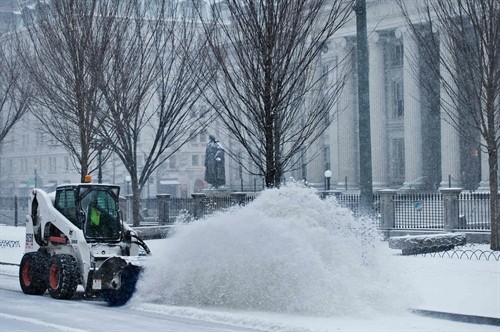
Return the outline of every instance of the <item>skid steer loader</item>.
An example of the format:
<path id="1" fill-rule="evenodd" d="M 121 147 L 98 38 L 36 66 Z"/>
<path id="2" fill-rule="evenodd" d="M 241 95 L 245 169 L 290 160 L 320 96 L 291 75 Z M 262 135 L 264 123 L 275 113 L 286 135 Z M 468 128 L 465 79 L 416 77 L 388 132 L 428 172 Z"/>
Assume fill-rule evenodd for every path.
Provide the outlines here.
<path id="1" fill-rule="evenodd" d="M 33 189 L 30 198 L 29 212 L 26 222 L 26 245 L 19 269 L 19 279 L 22 290 L 25 294 L 43 295 L 47 290 L 52 297 L 58 299 L 72 299 L 79 284 L 85 288 L 85 296 L 101 296 L 109 305 L 116 306 L 125 304 L 132 297 L 141 269 L 141 264 L 151 252 L 142 239 L 122 220 L 119 208 L 119 186 L 114 185 L 90 183 L 90 179 L 86 183 L 58 185 L 55 193 L 49 194 L 40 189 Z"/>

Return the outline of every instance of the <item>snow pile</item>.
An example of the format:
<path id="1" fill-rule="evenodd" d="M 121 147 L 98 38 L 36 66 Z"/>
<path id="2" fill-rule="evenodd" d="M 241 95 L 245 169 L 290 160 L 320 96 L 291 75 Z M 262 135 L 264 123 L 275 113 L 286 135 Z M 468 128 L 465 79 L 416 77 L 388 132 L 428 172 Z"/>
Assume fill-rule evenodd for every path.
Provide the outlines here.
<path id="1" fill-rule="evenodd" d="M 312 189 L 290 186 L 280 189 L 266 190 L 253 202 L 242 208 L 237 208 L 189 224 L 177 225 L 175 236 L 163 241 L 156 249 L 144 275 L 139 282 L 134 301 L 180 306 L 212 307 L 320 315 L 367 315 L 377 312 L 392 312 L 408 309 L 412 295 L 400 296 L 403 292 L 408 295 L 409 287 L 401 282 L 404 278 L 385 243 L 381 242 L 372 221 L 355 219 L 349 210 L 339 207 L 333 198 L 323 202 Z"/>

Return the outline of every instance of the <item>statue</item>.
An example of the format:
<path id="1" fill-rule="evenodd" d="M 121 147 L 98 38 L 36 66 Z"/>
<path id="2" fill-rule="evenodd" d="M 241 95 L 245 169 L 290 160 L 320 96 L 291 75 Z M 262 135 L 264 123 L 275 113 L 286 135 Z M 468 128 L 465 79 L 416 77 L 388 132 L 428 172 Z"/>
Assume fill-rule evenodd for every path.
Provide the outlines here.
<path id="1" fill-rule="evenodd" d="M 205 180 L 209 183 L 215 188 L 217 188 L 220 186 L 225 185 L 225 171 L 224 150 L 218 143 L 213 135 L 209 135 L 209 141 L 206 148 L 205 159 Z"/>

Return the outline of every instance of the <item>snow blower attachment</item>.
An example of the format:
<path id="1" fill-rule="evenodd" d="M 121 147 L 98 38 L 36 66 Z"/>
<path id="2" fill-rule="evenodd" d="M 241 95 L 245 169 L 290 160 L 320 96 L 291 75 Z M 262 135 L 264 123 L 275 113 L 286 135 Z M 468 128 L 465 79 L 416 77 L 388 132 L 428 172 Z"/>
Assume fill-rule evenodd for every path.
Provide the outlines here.
<path id="1" fill-rule="evenodd" d="M 141 262 L 151 253 L 147 246 L 127 224 L 123 223 L 119 207 L 119 186 L 102 184 L 83 183 L 58 186 L 55 195 L 34 188 L 30 196 L 29 214 L 26 221 L 26 248 L 20 264 L 19 279 L 24 294 L 43 295 L 47 289 L 52 297 L 58 299 L 71 299 L 80 284 L 84 287 L 86 296 L 101 296 L 110 305 L 116 306 L 125 304 L 132 296 L 141 270 Z"/>

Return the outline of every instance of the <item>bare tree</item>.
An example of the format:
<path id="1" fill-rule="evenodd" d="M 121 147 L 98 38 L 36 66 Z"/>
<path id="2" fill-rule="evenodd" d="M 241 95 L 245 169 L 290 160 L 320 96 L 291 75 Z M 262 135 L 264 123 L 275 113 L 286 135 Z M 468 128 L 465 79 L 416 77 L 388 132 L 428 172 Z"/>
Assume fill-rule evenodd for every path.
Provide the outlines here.
<path id="1" fill-rule="evenodd" d="M 266 187 L 279 186 L 285 172 L 296 167 L 297 156 L 315 141 L 331 123 L 334 104 L 343 86 L 345 75 L 340 75 L 335 84 L 325 84 L 325 76 L 337 70 L 339 64 L 332 64 L 328 70 L 322 72 L 319 66 L 320 53 L 328 47 L 328 40 L 352 17 L 354 1 L 324 0 L 228 0 L 211 5 L 211 18 L 203 20 L 209 44 L 219 66 L 218 79 L 211 80 L 209 101 L 232 136 L 239 142 L 257 170 L 254 174 L 264 176 Z M 202 12 L 198 2 L 192 1 Z M 252 173 L 247 164 L 242 166 Z"/>
<path id="2" fill-rule="evenodd" d="M 205 111 L 197 105 L 204 85 L 202 80 L 208 76 L 201 73 L 210 70 L 199 60 L 206 52 L 202 36 L 195 22 L 181 15 L 179 4 L 168 1 L 156 1 L 152 2 L 140 2 L 130 8 L 133 10 L 123 14 L 122 27 L 112 39 L 109 65 L 100 72 L 99 87 L 103 94 L 108 113 L 106 121 L 106 135 L 109 140 L 115 141 L 114 151 L 121 160 L 130 175 L 133 198 L 132 214 L 134 227 L 140 224 L 140 203 L 141 193 L 149 178 L 164 161 L 177 151 L 204 127 L 209 121 Z"/>
<path id="3" fill-rule="evenodd" d="M 500 135 L 499 125 L 500 121 L 500 2 L 496 0 L 427 0 L 419 2 L 419 6 L 416 10 L 417 17 L 412 17 L 412 11 L 403 0 L 398 0 L 413 36 L 419 44 L 422 59 L 427 63 L 432 75 L 428 73 L 419 76 L 423 86 L 430 95 L 438 93 L 449 97 L 440 99 L 441 116 L 466 139 L 475 141 L 488 155 L 490 195 L 491 239 L 491 250 L 500 250 L 500 210 L 498 204 L 498 166 Z M 440 89 L 436 89 L 428 77 L 438 78 Z M 438 65 L 431 65 L 438 59 Z"/>
<path id="4" fill-rule="evenodd" d="M 81 182 L 91 171 L 90 166 L 97 155 L 98 147 L 92 143 L 99 137 L 99 130 L 104 114 L 101 108 L 101 96 L 94 73 L 102 68 L 107 60 L 106 54 L 114 26 L 114 20 L 119 6 L 118 2 L 93 0 L 87 1 L 61 0 L 53 0 L 48 3 L 38 1 L 34 11 L 23 11 L 24 29 L 19 32 L 19 43 L 20 57 L 36 90 L 35 104 L 32 110 L 40 122 L 43 130 L 47 132 L 59 142 L 68 151 L 81 175 Z"/>
<path id="5" fill-rule="evenodd" d="M 15 47 L 13 39 L 13 34 L 8 33 L 0 36 L 0 143 L 2 142 L 10 130 L 21 118 L 28 110 L 31 97 L 31 90 L 28 82 L 24 76 L 21 64 L 15 52 Z"/>

